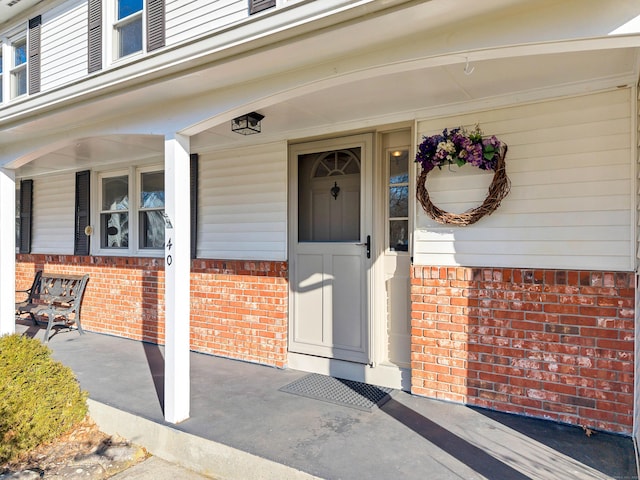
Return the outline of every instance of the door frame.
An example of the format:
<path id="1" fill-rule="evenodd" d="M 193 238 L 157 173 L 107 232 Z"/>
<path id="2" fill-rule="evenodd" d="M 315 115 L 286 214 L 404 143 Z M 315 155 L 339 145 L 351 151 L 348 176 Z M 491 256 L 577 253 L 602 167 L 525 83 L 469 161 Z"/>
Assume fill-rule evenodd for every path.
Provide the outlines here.
<path id="1" fill-rule="evenodd" d="M 287 360 L 288 368 L 331 376 L 409 391 L 411 387 L 411 370 L 385 362 L 387 334 L 384 268 L 382 256 L 385 246 L 385 200 L 383 180 L 385 176 L 382 163 L 381 134 L 398 130 L 410 130 L 411 146 L 410 155 L 415 157 L 415 122 L 401 122 L 391 125 L 381 126 L 363 135 L 370 138 L 369 152 L 371 161 L 367 168 L 368 180 L 364 188 L 371 189 L 372 202 L 364 205 L 372 222 L 371 262 L 367 274 L 369 356 L 371 360 L 368 365 L 287 351 Z M 287 151 L 288 157 L 288 221 L 287 248 L 289 263 L 289 275 L 288 340 L 292 334 L 291 329 L 295 307 L 291 282 L 295 266 L 293 242 L 297 237 L 298 221 L 297 174 L 297 155 L 294 162 L 292 152 L 306 145 L 310 146 L 312 151 L 318 146 L 329 149 L 359 135 L 338 135 L 316 141 L 312 140 L 291 142 Z M 409 246 L 411 251 L 413 236 L 411 230 L 415 213 L 414 202 L 409 202 L 410 227 Z M 415 191 L 415 168 L 409 167 L 409 191 Z"/>
<path id="2" fill-rule="evenodd" d="M 360 231 L 360 244 L 366 240 L 367 234 L 372 236 L 371 259 L 364 259 L 363 286 L 362 290 L 366 298 L 362 301 L 365 318 L 365 327 L 367 364 L 371 365 L 375 354 L 374 321 L 375 316 L 374 305 L 374 280 L 373 267 L 376 259 L 375 224 L 373 216 L 373 189 L 374 185 L 373 166 L 375 136 L 372 132 L 352 135 L 336 137 L 313 141 L 292 143 L 288 148 L 288 191 L 288 226 L 289 290 L 288 325 L 288 349 L 289 363 L 302 370 L 318 371 L 318 367 L 303 366 L 309 364 L 321 364 L 330 365 L 327 374 L 336 375 L 335 366 L 342 363 L 349 364 L 353 362 L 293 352 L 289 349 L 294 340 L 294 329 L 296 310 L 295 280 L 296 264 L 296 246 L 298 238 L 298 155 L 360 146 L 361 152 Z M 362 363 L 353 363 L 362 368 Z"/>

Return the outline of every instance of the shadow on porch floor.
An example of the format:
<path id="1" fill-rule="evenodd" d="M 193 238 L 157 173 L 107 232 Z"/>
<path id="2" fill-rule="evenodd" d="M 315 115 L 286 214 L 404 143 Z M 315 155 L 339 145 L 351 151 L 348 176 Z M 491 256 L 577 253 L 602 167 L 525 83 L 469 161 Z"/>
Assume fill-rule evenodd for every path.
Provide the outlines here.
<path id="1" fill-rule="evenodd" d="M 167 449 L 183 452 L 186 466 L 193 469 L 200 463 L 201 472 L 216 476 L 215 462 L 245 461 L 228 452 L 248 452 L 258 463 L 256 478 L 308 478 L 302 472 L 326 479 L 389 479 L 394 478 L 429 480 L 469 479 L 513 480 L 536 479 L 606 479 L 629 480 L 637 478 L 633 443 L 631 438 L 602 433 L 587 437 L 581 429 L 546 421 L 499 413 L 416 397 L 397 390 L 381 408 L 364 411 L 282 392 L 278 389 L 304 376 L 305 372 L 278 369 L 195 353 L 191 353 L 191 417 L 178 425 L 167 425 L 163 419 L 163 348 L 158 346 L 94 333 L 83 335 L 63 329 L 51 337 L 49 344 L 56 358 L 72 368 L 92 400 L 106 406 L 108 416 L 122 411 L 133 431 L 151 428 L 154 437 L 163 438 Z M 191 449 L 189 453 L 180 445 L 170 442 L 187 442 L 186 438 L 224 447 L 224 451 Z M 45 330 L 18 321 L 17 332 L 41 339 Z M 268 469 L 279 464 L 292 468 L 268 473 Z M 130 435 L 129 440 L 146 445 Z M 143 422 L 136 428 L 136 418 Z"/>

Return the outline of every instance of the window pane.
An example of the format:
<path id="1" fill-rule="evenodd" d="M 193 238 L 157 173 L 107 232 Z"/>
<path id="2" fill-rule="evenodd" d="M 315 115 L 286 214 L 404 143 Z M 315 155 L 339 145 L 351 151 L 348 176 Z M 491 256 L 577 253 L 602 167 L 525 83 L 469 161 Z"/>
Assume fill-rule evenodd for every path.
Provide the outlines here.
<path id="1" fill-rule="evenodd" d="M 14 62 L 13 66 L 16 67 L 25 63 L 27 59 L 26 52 L 26 38 L 25 40 L 21 40 L 13 44 L 14 58 Z"/>
<path id="2" fill-rule="evenodd" d="M 130 22 L 116 27 L 116 33 L 118 37 L 118 56 L 119 58 L 142 50 L 142 20 L 141 17 Z"/>
<path id="3" fill-rule="evenodd" d="M 25 68 L 21 68 L 21 69 L 12 73 L 12 97 L 17 97 L 23 95 L 27 93 L 27 73 Z"/>
<path id="4" fill-rule="evenodd" d="M 389 248 L 393 251 L 408 251 L 408 220 L 391 220 L 390 223 L 390 228 L 389 235 L 390 243 Z"/>
<path id="5" fill-rule="evenodd" d="M 141 195 L 140 204 L 142 208 L 160 208 L 164 207 L 164 172 L 154 172 L 152 173 L 143 173 L 141 176 Z"/>
<path id="6" fill-rule="evenodd" d="M 400 217 L 408 217 L 408 186 L 389 187 L 389 218 Z"/>
<path id="7" fill-rule="evenodd" d="M 120 176 L 116 177 L 102 178 L 102 205 L 101 209 L 104 211 L 124 210 L 128 210 L 128 176 Z"/>
<path id="8" fill-rule="evenodd" d="M 108 213 L 106 214 L 101 214 L 101 248 L 128 248 L 128 213 Z"/>
<path id="9" fill-rule="evenodd" d="M 389 161 L 390 169 L 389 174 L 390 184 L 404 183 L 408 183 L 408 150 L 397 150 L 390 153 L 390 163 Z"/>
<path id="10" fill-rule="evenodd" d="M 156 210 L 152 211 L 148 211 L 140 212 L 140 248 L 164 248 L 165 221 L 161 210 Z"/>
<path id="11" fill-rule="evenodd" d="M 118 17 L 117 15 L 118 20 L 122 19 L 132 14 L 142 10 L 143 6 L 142 0 L 119 0 L 118 3 Z"/>

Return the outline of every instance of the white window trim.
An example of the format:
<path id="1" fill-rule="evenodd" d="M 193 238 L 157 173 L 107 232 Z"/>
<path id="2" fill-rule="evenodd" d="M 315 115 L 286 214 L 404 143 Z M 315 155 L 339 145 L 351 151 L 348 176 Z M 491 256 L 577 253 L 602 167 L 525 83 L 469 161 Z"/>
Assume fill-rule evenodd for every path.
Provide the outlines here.
<path id="1" fill-rule="evenodd" d="M 106 25 L 106 42 L 105 44 L 109 46 L 106 50 L 108 63 L 112 64 L 127 61 L 143 54 L 146 50 L 146 34 L 147 30 L 146 19 L 146 1 L 143 1 L 143 5 L 141 10 L 122 19 L 117 20 L 117 0 L 112 2 L 103 2 L 103 17 L 108 21 L 103 24 Z M 116 27 L 123 25 L 136 19 L 137 17 L 141 17 L 142 29 L 142 39 L 141 50 L 132 53 L 121 57 L 117 56 L 118 48 L 118 37 L 116 33 Z M 105 7 L 108 11 L 104 11 Z"/>
<path id="2" fill-rule="evenodd" d="M 140 248 L 139 215 L 141 208 L 141 178 L 143 173 L 164 171 L 164 164 L 153 164 L 138 167 L 134 166 L 124 169 L 94 172 L 92 191 L 96 192 L 92 199 L 91 215 L 93 230 L 90 253 L 95 256 L 158 257 L 164 257 L 164 248 Z M 128 232 L 129 236 L 127 248 L 105 248 L 101 247 L 102 231 L 102 223 L 101 218 L 102 208 L 102 179 L 124 175 L 128 176 L 128 185 L 129 207 L 128 212 L 129 218 L 128 222 L 129 227 Z"/>
<path id="3" fill-rule="evenodd" d="M 159 252 L 164 253 L 164 246 L 158 249 L 154 248 L 143 248 L 139 245 L 141 244 L 140 231 L 140 212 L 149 211 L 165 210 L 166 206 L 162 208 L 142 208 L 142 175 L 145 173 L 155 173 L 164 172 L 164 165 L 152 165 L 150 166 L 138 167 L 136 170 L 136 183 L 135 187 L 136 191 L 136 201 L 137 205 L 135 213 L 136 215 L 136 233 L 137 231 L 136 246 L 139 252 L 147 253 L 148 252 Z"/>
<path id="4" fill-rule="evenodd" d="M 410 236 L 408 238 L 409 242 L 409 248 L 407 251 L 399 250 L 392 250 L 390 247 L 390 222 L 394 220 L 405 221 L 406 219 L 408 225 L 407 232 L 410 235 L 411 229 L 411 181 L 410 177 L 411 161 L 410 163 L 411 147 L 408 145 L 392 146 L 385 149 L 385 160 L 384 164 L 385 172 L 384 176 L 385 180 L 385 229 L 384 242 L 386 255 L 409 255 L 410 245 Z M 389 212 L 390 196 L 390 187 L 404 187 L 406 186 L 409 191 L 409 208 L 407 217 L 391 217 Z M 406 150 L 409 155 L 409 159 L 407 160 L 408 176 L 407 182 L 403 182 L 395 184 L 390 184 L 390 163 L 392 156 L 390 153 L 397 150 Z"/>
<path id="5" fill-rule="evenodd" d="M 27 32 L 26 29 L 10 38 L 8 43 L 10 56 L 9 61 L 10 68 L 8 72 L 9 95 L 8 99 L 11 100 L 19 98 L 27 95 L 29 90 L 28 79 L 28 59 L 29 55 L 28 50 L 28 45 Z M 18 72 L 24 72 L 26 79 L 26 85 L 25 92 L 20 95 L 14 94 L 14 74 Z M 24 42 L 25 48 L 25 62 L 19 65 L 14 65 L 15 55 L 15 45 L 20 42 Z"/>
<path id="6" fill-rule="evenodd" d="M 0 43 L 2 67 L 2 74 L 0 74 L 0 87 L 2 90 L 2 100 L 0 104 L 4 104 L 24 97 L 28 95 L 28 26 L 25 22 L 16 27 L 6 32 L 0 37 Z M 27 69 L 27 90 L 26 94 L 15 97 L 12 96 L 12 72 L 15 70 L 13 64 L 13 45 L 18 41 L 23 39 L 26 41 L 27 57 L 23 68 Z"/>

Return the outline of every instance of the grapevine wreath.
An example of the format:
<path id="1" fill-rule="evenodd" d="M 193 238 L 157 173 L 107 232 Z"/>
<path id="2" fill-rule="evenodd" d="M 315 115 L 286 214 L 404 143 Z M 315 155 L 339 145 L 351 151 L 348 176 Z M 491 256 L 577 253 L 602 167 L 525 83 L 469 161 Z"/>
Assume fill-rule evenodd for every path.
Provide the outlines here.
<path id="1" fill-rule="evenodd" d="M 425 137 L 418 147 L 416 162 L 421 164 L 422 170 L 417 183 L 417 190 L 416 195 L 426 213 L 438 223 L 460 226 L 466 226 L 475 223 L 484 216 L 493 213 L 499 206 L 510 190 L 510 181 L 506 173 L 505 160 L 507 146 L 494 136 L 484 138 L 481 129 L 477 125 L 474 130 L 469 132 L 462 127 L 455 128 L 450 130 L 446 129 L 441 134 Z M 427 176 L 437 166 L 440 170 L 443 166 L 452 165 L 462 166 L 468 163 L 483 170 L 491 170 L 495 171 L 493 179 L 489 187 L 487 196 L 482 204 L 459 214 L 447 212 L 434 205 L 431 200 L 426 185 Z"/>

